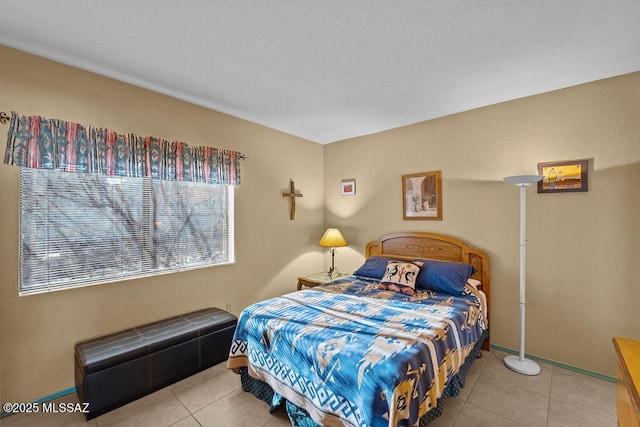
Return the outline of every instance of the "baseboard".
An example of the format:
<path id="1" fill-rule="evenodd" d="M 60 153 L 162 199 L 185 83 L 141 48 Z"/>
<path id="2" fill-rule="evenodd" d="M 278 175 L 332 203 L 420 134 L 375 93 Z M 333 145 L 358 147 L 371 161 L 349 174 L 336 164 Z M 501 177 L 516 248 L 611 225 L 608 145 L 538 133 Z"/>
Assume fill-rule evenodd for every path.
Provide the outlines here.
<path id="1" fill-rule="evenodd" d="M 543 363 L 559 367 L 606 381 L 616 383 L 617 379 L 613 377 L 590 371 L 580 368 L 540 357 L 526 353 L 525 352 L 525 356 L 530 359 Z M 518 354 L 518 351 L 492 344 L 490 348 L 512 354 Z"/>
<path id="2" fill-rule="evenodd" d="M 73 387 L 47 396 L 30 403 L 41 403 L 48 402 L 69 394 L 75 393 L 76 391 L 75 387 Z M 0 419 L 13 414 L 3 411 L 0 414 Z"/>

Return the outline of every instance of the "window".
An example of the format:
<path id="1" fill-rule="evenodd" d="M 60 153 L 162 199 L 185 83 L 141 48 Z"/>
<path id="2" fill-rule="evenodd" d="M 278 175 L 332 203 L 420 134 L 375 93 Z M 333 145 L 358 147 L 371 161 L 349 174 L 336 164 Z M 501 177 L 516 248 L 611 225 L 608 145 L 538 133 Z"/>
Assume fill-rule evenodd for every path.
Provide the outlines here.
<path id="1" fill-rule="evenodd" d="M 20 267 L 20 295 L 31 294 L 142 277 L 234 262 L 233 231 L 234 221 L 233 186 L 176 181 L 164 181 L 147 178 L 125 178 L 101 175 L 21 168 Z"/>

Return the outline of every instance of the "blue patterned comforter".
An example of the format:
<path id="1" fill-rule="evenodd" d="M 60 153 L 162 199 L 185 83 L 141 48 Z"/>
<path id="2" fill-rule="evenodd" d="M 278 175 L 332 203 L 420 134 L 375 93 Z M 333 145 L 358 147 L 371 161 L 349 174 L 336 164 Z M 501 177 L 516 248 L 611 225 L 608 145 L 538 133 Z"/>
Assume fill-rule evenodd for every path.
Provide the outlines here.
<path id="1" fill-rule="evenodd" d="M 307 410 L 314 421 L 325 426 L 416 426 L 419 418 L 435 407 L 448 381 L 459 369 L 485 328 L 486 300 L 483 293 L 468 284 L 464 296 L 458 296 L 422 291 L 412 296 L 377 289 L 377 281 L 353 276 L 318 287 L 291 293 L 252 305 L 241 313 L 230 352 L 228 367 L 234 369 L 246 366 L 251 376 L 267 383 L 278 393 L 295 405 Z"/>

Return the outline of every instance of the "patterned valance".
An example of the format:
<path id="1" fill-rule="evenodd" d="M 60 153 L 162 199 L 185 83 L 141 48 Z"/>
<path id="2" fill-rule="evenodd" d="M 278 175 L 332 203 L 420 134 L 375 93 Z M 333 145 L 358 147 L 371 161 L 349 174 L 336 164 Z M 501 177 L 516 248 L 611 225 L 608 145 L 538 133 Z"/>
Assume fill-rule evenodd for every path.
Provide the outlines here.
<path id="1" fill-rule="evenodd" d="M 169 141 L 150 136 L 144 137 L 132 134 L 119 134 L 112 130 L 87 126 L 56 119 L 49 119 L 38 116 L 20 116 L 12 111 L 8 133 L 7 146 L 4 163 L 21 167 L 58 170 L 81 173 L 94 173 L 130 177 L 150 177 L 155 179 L 200 182 L 215 184 L 240 185 L 240 162 L 243 157 L 239 152 L 203 146 L 191 146 L 183 142 Z"/>

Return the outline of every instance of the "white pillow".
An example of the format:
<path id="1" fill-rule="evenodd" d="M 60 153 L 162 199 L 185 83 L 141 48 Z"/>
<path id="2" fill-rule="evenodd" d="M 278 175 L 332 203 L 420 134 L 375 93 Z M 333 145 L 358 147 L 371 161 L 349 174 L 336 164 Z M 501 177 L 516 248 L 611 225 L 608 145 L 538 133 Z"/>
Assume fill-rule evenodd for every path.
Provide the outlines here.
<path id="1" fill-rule="evenodd" d="M 467 279 L 467 284 L 471 285 L 472 286 L 477 289 L 482 284 L 481 281 L 480 281 L 476 279 L 471 278 Z"/>

